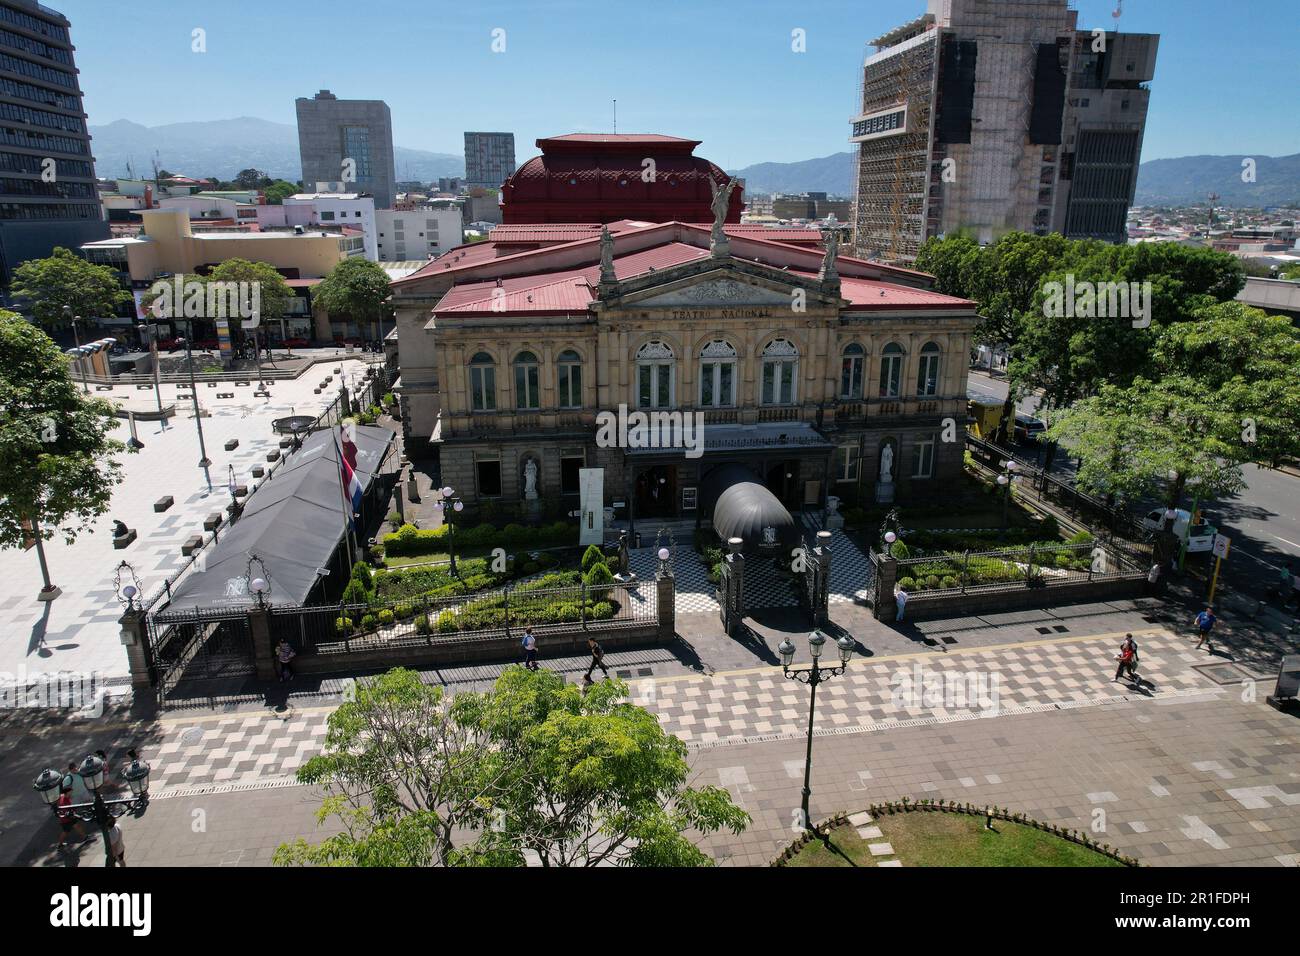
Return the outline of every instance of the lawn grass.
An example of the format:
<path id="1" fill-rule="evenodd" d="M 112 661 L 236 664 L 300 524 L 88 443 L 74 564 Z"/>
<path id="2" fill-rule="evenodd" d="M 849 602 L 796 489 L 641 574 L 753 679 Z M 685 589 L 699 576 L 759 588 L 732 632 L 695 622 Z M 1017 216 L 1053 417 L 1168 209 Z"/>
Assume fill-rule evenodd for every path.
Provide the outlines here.
<path id="1" fill-rule="evenodd" d="M 900 859 L 904 866 L 929 867 L 1117 867 L 1123 864 L 1102 854 L 1033 827 L 1003 820 L 995 820 L 992 832 L 986 829 L 983 815 L 927 811 L 883 815 L 874 821 L 884 836 L 865 842 L 851 825 L 832 829 L 828 847 L 816 838 L 803 847 L 787 865 L 806 867 L 839 866 L 874 866 L 881 860 Z M 895 853 L 891 856 L 872 858 L 867 843 L 889 842 Z"/>

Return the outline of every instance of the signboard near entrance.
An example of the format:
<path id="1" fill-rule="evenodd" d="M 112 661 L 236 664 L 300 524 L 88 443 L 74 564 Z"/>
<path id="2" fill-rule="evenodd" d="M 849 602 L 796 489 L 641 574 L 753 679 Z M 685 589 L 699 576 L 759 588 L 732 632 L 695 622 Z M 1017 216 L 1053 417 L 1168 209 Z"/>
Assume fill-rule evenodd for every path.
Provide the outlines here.
<path id="1" fill-rule="evenodd" d="M 580 537 L 579 541 L 580 545 L 603 544 L 604 536 L 604 513 L 603 482 L 604 468 L 581 468 L 579 472 L 580 500 Z"/>

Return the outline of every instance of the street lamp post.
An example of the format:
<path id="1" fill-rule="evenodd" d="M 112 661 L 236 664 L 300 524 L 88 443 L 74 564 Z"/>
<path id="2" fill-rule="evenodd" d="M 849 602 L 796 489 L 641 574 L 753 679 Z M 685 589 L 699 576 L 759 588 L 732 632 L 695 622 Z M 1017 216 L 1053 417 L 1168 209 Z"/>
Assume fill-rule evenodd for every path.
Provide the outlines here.
<path id="1" fill-rule="evenodd" d="M 146 807 L 149 801 L 148 792 L 149 765 L 131 751 L 132 761 L 121 774 L 130 787 L 132 796 L 105 800 L 101 792 L 105 776 L 105 764 L 98 756 L 88 755 L 76 771 L 93 797 L 92 802 L 59 807 L 58 802 L 63 790 L 63 776 L 53 769 L 46 768 L 35 779 L 33 787 L 42 797 L 58 819 L 70 815 L 83 822 L 99 824 L 104 843 L 105 867 L 111 867 L 115 863 L 111 847 L 110 828 L 119 817 Z"/>
<path id="2" fill-rule="evenodd" d="M 159 360 L 157 345 L 156 325 L 152 328 L 146 323 L 142 321 L 136 329 L 143 340 L 147 335 L 151 354 L 153 374 L 157 407 L 159 412 L 161 429 L 166 431 L 166 417 L 163 413 L 163 405 L 161 396 Z"/>
<path id="3" fill-rule="evenodd" d="M 211 462 L 206 453 L 204 436 L 201 421 L 200 408 L 197 399 L 197 387 L 192 354 L 192 341 L 193 329 L 192 320 L 187 319 L 185 344 L 195 422 L 200 446 L 201 456 L 198 466 L 203 469 L 209 494 L 212 490 L 210 471 Z"/>
<path id="4" fill-rule="evenodd" d="M 453 575 L 458 575 L 455 561 L 454 546 L 454 524 L 445 512 L 449 510 L 459 513 L 464 509 L 464 503 L 460 498 L 456 497 L 453 489 L 449 485 L 439 489 L 435 489 L 435 493 L 438 497 L 433 504 L 435 510 L 444 512 L 444 520 L 448 526 L 448 545 L 450 564 L 450 570 Z"/>
<path id="5" fill-rule="evenodd" d="M 1016 475 L 1017 463 L 1012 460 L 1002 462 L 1003 472 L 996 477 L 997 484 L 1004 489 L 1002 516 L 1002 525 L 1004 529 L 1008 526 L 1009 514 L 1009 503 L 1011 495 L 1011 484 Z"/>
<path id="6" fill-rule="evenodd" d="M 64 305 L 63 310 L 64 316 L 70 323 L 73 330 L 75 346 L 79 354 L 78 363 L 81 369 L 83 386 L 83 391 L 88 395 L 90 391 L 85 366 L 85 355 L 80 354 L 81 346 L 79 335 L 78 326 L 82 318 L 77 315 L 71 315 L 71 307 Z"/>
<path id="7" fill-rule="evenodd" d="M 855 640 L 846 634 L 837 639 L 836 643 L 839 649 L 841 665 L 830 668 L 821 668 L 820 657 L 827 638 L 819 629 L 811 633 L 808 641 L 812 664 L 812 668 L 795 670 L 790 667 L 796 650 L 795 645 L 788 638 L 782 642 L 778 649 L 781 656 L 783 673 L 787 680 L 797 680 L 810 686 L 811 690 L 807 737 L 805 768 L 801 807 L 804 825 L 814 830 L 809 805 L 811 792 L 810 781 L 814 725 L 816 688 L 819 684 L 844 673 L 855 648 Z"/>

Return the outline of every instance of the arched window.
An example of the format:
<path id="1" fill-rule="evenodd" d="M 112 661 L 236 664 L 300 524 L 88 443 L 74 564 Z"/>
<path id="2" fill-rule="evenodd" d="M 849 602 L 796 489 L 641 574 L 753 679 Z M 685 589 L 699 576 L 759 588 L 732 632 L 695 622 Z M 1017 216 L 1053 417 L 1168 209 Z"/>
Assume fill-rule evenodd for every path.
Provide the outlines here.
<path id="1" fill-rule="evenodd" d="M 785 405 L 794 403 L 797 396 L 798 349 L 786 339 L 774 339 L 763 350 L 762 389 L 761 402 L 765 405 Z"/>
<path id="2" fill-rule="evenodd" d="M 932 342 L 926 344 L 921 350 L 918 370 L 917 391 L 917 396 L 934 396 L 938 394 L 940 367 L 940 351 L 938 345 Z"/>
<path id="3" fill-rule="evenodd" d="M 898 397 L 900 394 L 902 365 L 904 354 L 902 347 L 896 343 L 889 343 L 882 351 L 879 393 L 880 397 Z"/>
<path id="4" fill-rule="evenodd" d="M 581 357 L 574 350 L 565 350 L 558 356 L 558 384 L 559 398 L 558 403 L 560 408 L 579 408 L 583 406 L 581 364 Z"/>
<path id="5" fill-rule="evenodd" d="M 537 357 L 531 352 L 524 351 L 515 357 L 514 368 L 516 409 L 536 409 L 540 407 L 539 368 Z"/>
<path id="6" fill-rule="evenodd" d="M 671 347 L 667 343 L 657 340 L 653 340 L 643 345 L 636 354 L 637 376 L 637 403 L 639 408 L 669 408 L 674 404 L 674 379 L 675 357 Z"/>
<path id="7" fill-rule="evenodd" d="M 737 352 L 730 344 L 723 340 L 712 340 L 700 351 L 700 374 L 699 403 L 701 407 L 729 407 L 735 405 L 736 360 Z"/>
<path id="8" fill-rule="evenodd" d="M 476 411 L 496 411 L 496 397 L 495 364 L 491 356 L 483 352 L 479 352 L 471 359 L 469 367 L 470 374 L 471 410 Z"/>
<path id="9" fill-rule="evenodd" d="M 861 399 L 863 395 L 863 379 L 865 355 L 865 351 L 861 345 L 854 343 L 846 346 L 842 353 L 842 365 L 840 399 Z"/>

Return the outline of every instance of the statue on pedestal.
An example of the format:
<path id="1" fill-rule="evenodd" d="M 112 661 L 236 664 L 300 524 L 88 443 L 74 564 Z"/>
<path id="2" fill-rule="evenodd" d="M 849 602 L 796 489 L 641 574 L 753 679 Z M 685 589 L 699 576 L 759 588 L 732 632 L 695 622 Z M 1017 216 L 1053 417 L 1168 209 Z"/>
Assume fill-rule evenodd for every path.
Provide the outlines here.
<path id="1" fill-rule="evenodd" d="M 525 484 L 524 495 L 527 500 L 533 501 L 539 498 L 537 487 L 538 469 L 535 461 L 531 458 L 526 461 L 524 468 L 524 476 Z"/>
<path id="2" fill-rule="evenodd" d="M 737 181 L 733 178 L 729 178 L 726 184 L 721 186 L 711 181 L 710 186 L 712 194 L 711 207 L 714 217 L 710 240 L 710 249 L 713 256 L 721 257 L 729 254 L 729 244 L 724 230 L 724 226 L 729 208 L 730 195 L 737 186 Z"/>

